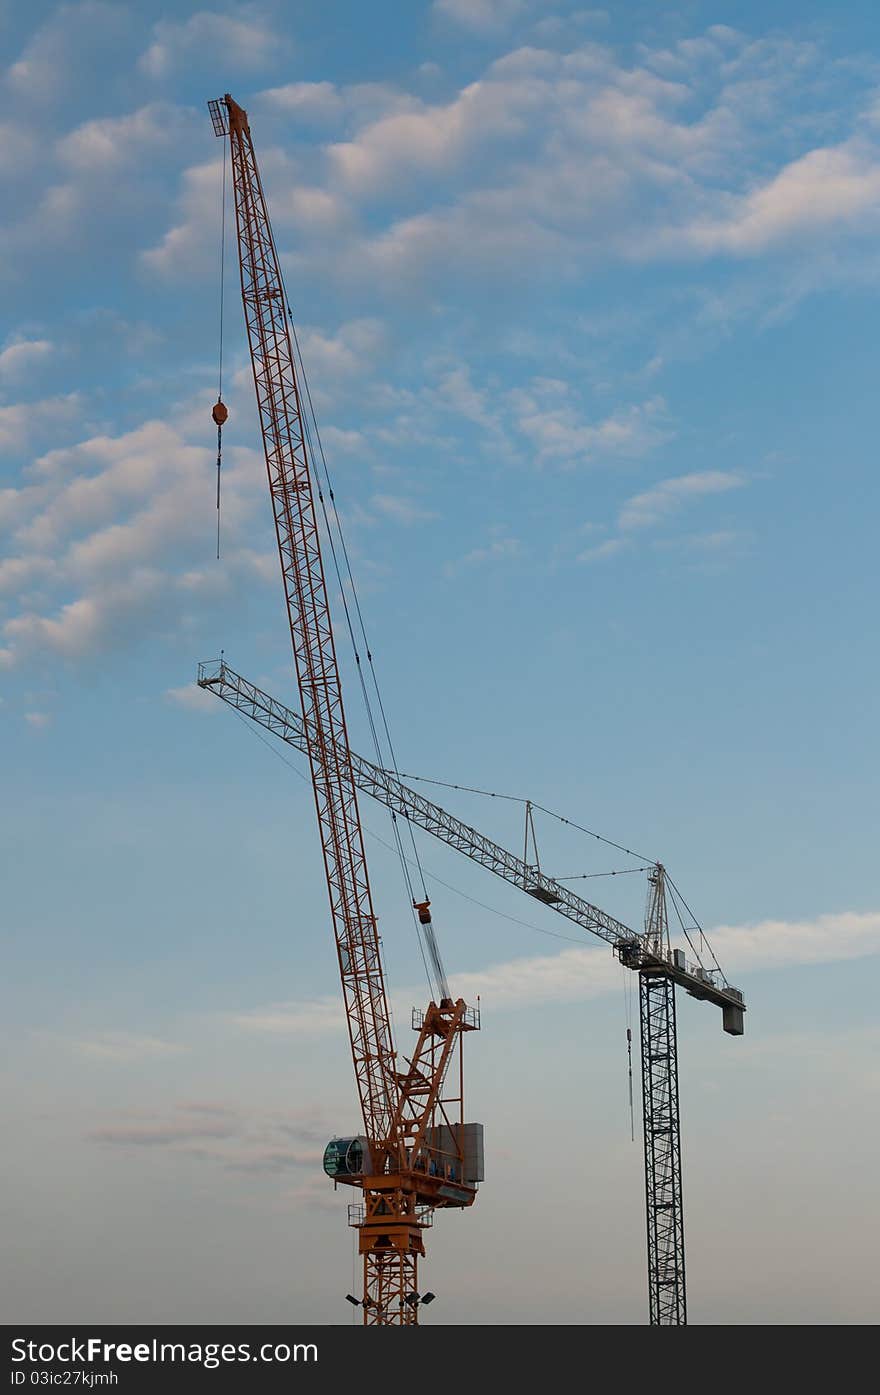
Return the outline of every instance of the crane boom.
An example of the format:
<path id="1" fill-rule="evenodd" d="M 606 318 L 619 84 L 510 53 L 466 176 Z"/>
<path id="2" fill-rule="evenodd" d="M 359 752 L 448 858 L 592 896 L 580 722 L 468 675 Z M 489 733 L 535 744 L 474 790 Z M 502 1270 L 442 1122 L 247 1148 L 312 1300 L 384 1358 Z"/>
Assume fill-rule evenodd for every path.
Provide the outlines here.
<path id="1" fill-rule="evenodd" d="M 405 784 L 398 776 L 352 751 L 348 754 L 357 787 L 393 811 L 513 884 L 525 890 L 614 947 L 621 939 L 632 940 L 633 930 L 543 873 Z M 308 745 L 302 719 L 295 712 L 248 681 L 223 661 L 199 664 L 198 685 L 209 690 L 290 745 L 306 754 Z"/>
<path id="2" fill-rule="evenodd" d="M 407 785 L 393 773 L 354 753 L 350 753 L 351 769 L 358 788 L 403 817 L 612 946 L 632 969 L 653 965 L 695 997 L 710 1001 L 723 1009 L 725 1030 L 737 1036 L 741 1031 L 744 1006 L 741 994 L 727 983 L 716 983 L 701 966 L 687 962 L 680 951 L 672 951 L 651 931 L 642 935 L 459 819 Z M 298 715 L 237 673 L 226 661 L 199 664 L 198 683 L 299 751 L 308 750 L 304 727 Z"/>
<path id="3" fill-rule="evenodd" d="M 463 1124 L 463 1078 L 458 1072 L 458 1085 L 445 1086 L 454 1055 L 461 1061 L 462 1033 L 479 1028 L 479 1016 L 462 1001 L 443 997 L 412 1021 L 419 1037 L 411 1058 L 397 1062 L 366 859 L 322 557 L 303 408 L 294 353 L 290 313 L 246 111 L 228 95 L 208 103 L 216 136 L 229 137 L 242 297 L 301 707 L 342 989 L 365 1136 L 330 1143 L 325 1154 L 325 1172 L 363 1190 L 364 1201 L 355 1218 L 364 1265 L 363 1314 L 367 1325 L 415 1325 L 418 1321 L 417 1260 L 424 1252 L 422 1233 L 436 1207 L 472 1205 L 482 1175 L 482 1126 Z M 417 904 L 420 922 L 430 927 L 428 901 Z M 212 413 L 219 430 L 227 410 L 219 402 Z"/>
<path id="4" fill-rule="evenodd" d="M 285 291 L 246 113 L 227 95 L 224 105 L 231 152 L 242 297 L 303 716 L 312 733 L 308 751 L 353 1060 L 366 1133 L 377 1144 L 387 1143 L 398 1100 L 392 1032 L 356 794 L 348 751 L 346 723 L 334 644 Z"/>

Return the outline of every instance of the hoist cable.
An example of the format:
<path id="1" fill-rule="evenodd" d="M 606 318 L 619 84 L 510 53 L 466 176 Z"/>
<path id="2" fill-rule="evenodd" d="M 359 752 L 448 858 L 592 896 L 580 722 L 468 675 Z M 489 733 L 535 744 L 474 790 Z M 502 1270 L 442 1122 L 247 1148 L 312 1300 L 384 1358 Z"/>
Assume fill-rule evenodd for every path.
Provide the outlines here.
<path id="1" fill-rule="evenodd" d="M 654 866 L 656 860 L 647 855 L 636 852 L 585 827 L 546 807 L 526 798 L 453 783 L 409 773 L 396 772 L 401 780 L 410 780 L 483 796 L 528 805 L 533 809 L 544 813 L 561 823 L 569 826 L 628 855 Z"/>
<path id="2" fill-rule="evenodd" d="M 633 1075 L 632 1064 L 632 978 L 621 963 L 621 968 L 624 969 L 624 997 L 627 1049 L 628 1092 L 631 1131 L 631 1141 L 635 1142 L 634 1125 Z"/>
<path id="3" fill-rule="evenodd" d="M 277 265 L 283 298 L 283 307 L 287 315 L 318 448 L 314 450 L 308 414 L 303 413 L 301 418 L 305 442 L 315 461 L 320 457 L 328 485 L 342 551 L 345 560 L 357 614 L 382 712 L 383 723 L 393 755 L 387 721 L 382 705 L 356 590 L 321 439 L 291 308 L 287 294 L 273 230 L 269 222 L 268 232 Z M 332 531 L 320 482 L 317 480 L 319 497 L 344 609 L 347 627 L 358 670 L 361 689 L 378 763 L 384 765 L 376 724 L 366 686 Z M 431 980 L 425 956 L 420 927 L 415 912 L 415 897 L 407 863 L 403 850 L 396 814 L 392 811 L 391 815 L 394 838 L 398 848 L 401 867 L 407 889 L 429 987 Z M 418 857 L 413 836 L 410 828 L 417 865 Z"/>
<path id="4" fill-rule="evenodd" d="M 499 910 L 495 907 L 483 902 L 443 879 L 426 867 L 427 877 L 460 897 L 500 918 L 543 935 L 582 947 L 587 947 L 583 938 L 563 934 L 534 924 Z M 311 784 L 310 778 L 274 744 L 269 741 L 238 708 L 232 707 L 233 713 L 250 732 L 280 761 L 291 770 L 306 786 Z M 364 824 L 364 833 L 391 853 L 397 852 L 396 848 L 372 829 Z M 421 936 L 419 942 L 421 949 Z"/>
<path id="5" fill-rule="evenodd" d="M 223 154 L 221 204 L 220 275 L 219 342 L 218 403 L 222 400 L 224 328 L 225 284 L 225 235 L 226 213 L 226 175 L 227 155 L 226 142 L 223 141 Z M 216 559 L 220 559 L 221 513 L 221 472 L 222 450 L 222 422 L 218 420 L 217 425 L 216 490 L 217 531 L 216 546 Z"/>
<path id="6" fill-rule="evenodd" d="M 227 148 L 224 140 L 223 147 L 222 186 L 221 201 L 221 234 L 220 257 L 220 299 L 219 322 L 219 362 L 218 385 L 218 399 L 222 397 L 223 365 L 225 288 L 225 235 L 226 213 L 226 182 Z"/>
<path id="7" fill-rule="evenodd" d="M 320 459 L 351 594 L 378 705 L 392 767 L 398 772 L 396 755 L 366 630 L 343 528 L 337 505 L 293 315 L 285 290 L 285 305 L 308 409 L 302 418 L 307 445 L 316 463 Z M 318 495 L 337 579 L 377 762 L 384 769 L 388 763 L 383 754 L 366 682 L 331 523 L 323 488 L 318 480 Z M 434 967 L 437 985 L 442 997 L 445 977 L 435 941 L 431 943 L 427 928 L 423 930 L 415 912 L 416 899 L 407 859 L 404 854 L 396 812 L 392 810 L 390 815 L 404 880 L 406 885 L 429 987 L 433 987 L 423 940 L 429 940 L 427 948 Z M 405 820 L 422 891 L 422 900 L 429 900 L 413 828 L 409 822 Z"/>
<path id="8" fill-rule="evenodd" d="M 399 779 L 400 774 L 385 707 L 380 689 L 351 564 L 345 537 L 319 429 L 291 308 L 288 302 L 287 311 L 293 335 L 296 352 L 305 389 L 307 403 L 314 425 L 315 435 L 344 560 L 355 609 L 382 721 L 392 767 Z M 415 861 L 420 873 L 423 895 L 427 898 L 414 831 L 410 825 L 409 830 Z"/>
<path id="9" fill-rule="evenodd" d="M 619 869 L 602 872 L 575 874 L 567 876 L 556 876 L 551 879 L 557 882 L 560 882 L 583 879 L 590 879 L 611 876 L 627 875 L 647 871 L 655 864 L 649 864 L 633 868 Z"/>
<path id="10" fill-rule="evenodd" d="M 682 931 L 698 962 L 702 966 L 702 960 L 700 952 L 695 946 L 685 925 L 679 906 L 679 902 L 690 917 L 692 924 L 690 928 L 699 931 L 701 946 L 708 950 L 717 971 L 721 976 L 726 986 L 728 981 L 719 963 L 711 944 L 702 927 L 678 888 L 666 871 L 666 881 L 670 889 L 674 909 Z"/>

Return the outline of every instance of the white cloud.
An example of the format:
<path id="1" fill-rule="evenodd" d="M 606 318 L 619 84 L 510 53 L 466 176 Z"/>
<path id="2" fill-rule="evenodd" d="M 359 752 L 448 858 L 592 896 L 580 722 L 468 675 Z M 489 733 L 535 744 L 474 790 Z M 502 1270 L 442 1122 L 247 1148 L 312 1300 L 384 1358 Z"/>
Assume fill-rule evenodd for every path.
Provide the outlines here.
<path id="1" fill-rule="evenodd" d="M 17 595 L 18 610 L 0 625 L 5 666 L 47 653 L 76 661 L 137 640 L 164 621 L 176 627 L 185 622 L 186 607 L 216 603 L 239 578 L 264 575 L 265 557 L 246 544 L 245 532 L 265 483 L 253 451 L 231 445 L 225 454 L 223 507 L 224 565 L 209 570 L 195 565 L 213 554 L 212 453 L 207 447 L 190 445 L 179 429 L 165 421 L 152 421 L 117 437 L 96 436 L 69 448 L 47 452 L 29 471 L 33 482 L 0 495 L 0 512 L 10 520 L 18 552 L 0 565 L 0 588 Z M 209 392 L 202 403 L 207 421 Z"/>
<path id="2" fill-rule="evenodd" d="M 337 453 L 347 454 L 364 451 L 366 443 L 363 434 L 357 430 L 338 428 L 332 425 L 321 427 L 321 434 L 328 451 L 330 458 Z"/>
<path id="3" fill-rule="evenodd" d="M 537 1003 L 580 1001 L 620 989 L 620 967 L 610 950 L 572 947 L 554 955 L 522 958 L 491 966 L 479 972 L 452 975 L 451 981 L 453 992 L 472 1003 L 479 994 L 483 1006 L 489 1010 L 510 1011 L 532 1002 Z"/>
<path id="4" fill-rule="evenodd" d="M 164 277 L 208 274 L 208 266 L 216 277 L 216 249 L 221 187 L 222 160 L 218 158 L 186 169 L 182 177 L 183 187 L 180 199 L 181 220 L 165 232 L 158 244 L 142 253 L 142 261 L 147 268 Z M 211 264 L 209 250 L 213 246 L 215 261 Z"/>
<path id="5" fill-rule="evenodd" d="M 712 929 L 709 938 L 723 967 L 735 979 L 736 974 L 763 969 L 846 961 L 880 953 L 880 911 L 830 913 L 811 920 L 792 921 L 766 920 L 739 926 L 722 926 Z"/>
<path id="6" fill-rule="evenodd" d="M 808 228 L 819 234 L 871 225 L 880 191 L 880 153 L 866 134 L 807 152 L 756 185 L 756 171 L 774 167 L 767 132 L 820 129 L 829 122 L 815 80 L 816 46 L 779 39 L 750 43 L 735 31 L 719 26 L 666 52 L 643 47 L 640 61 L 625 67 L 609 49 L 584 41 L 567 53 L 527 45 L 503 56 L 448 100 L 432 102 L 404 93 L 372 118 L 350 103 L 351 88 L 296 83 L 268 94 L 277 104 L 304 105 L 353 127 L 348 139 L 328 145 L 324 187 L 348 207 L 347 250 L 315 247 L 322 273 L 361 282 L 381 277 L 391 288 L 431 287 L 438 270 L 506 276 L 525 265 L 552 277 L 574 275 L 588 259 L 665 260 L 719 253 L 739 256 L 797 240 Z M 448 0 L 446 15 L 480 26 L 503 12 L 471 0 Z M 372 207 L 385 205 L 366 231 L 357 232 L 357 205 Z"/>
<path id="7" fill-rule="evenodd" d="M 852 141 L 835 147 L 814 149 L 787 165 L 768 182 L 742 197 L 730 196 L 722 217 L 693 220 L 684 230 L 683 237 L 692 248 L 708 254 L 754 255 L 776 245 L 809 234 L 847 225 L 876 230 L 880 216 L 880 150 Z"/>
<path id="8" fill-rule="evenodd" d="M 654 397 L 642 403 L 618 409 L 605 419 L 595 423 L 585 421 L 566 384 L 550 380 L 537 380 L 532 388 L 512 394 L 517 429 L 536 447 L 538 463 L 558 462 L 569 466 L 611 455 L 638 456 L 654 448 L 669 435 L 663 398 Z"/>
<path id="9" fill-rule="evenodd" d="M 375 371 L 378 360 L 387 342 L 387 331 L 382 322 L 374 318 L 364 318 L 343 323 L 332 335 L 314 327 L 306 327 L 299 332 L 303 361 L 313 385 L 326 393 L 330 393 L 338 380 L 365 376 Z"/>
<path id="10" fill-rule="evenodd" d="M 480 33 L 491 33 L 505 28 L 514 20 L 524 15 L 531 7 L 530 0 L 434 0 L 433 9 L 435 14 L 464 28 Z"/>
<path id="11" fill-rule="evenodd" d="M 720 529 L 705 533 L 687 534 L 679 537 L 657 539 L 654 545 L 657 549 L 665 551 L 673 550 L 689 558 L 701 566 L 715 565 L 743 553 L 753 540 L 753 534 L 746 530 Z"/>
<path id="12" fill-rule="evenodd" d="M 287 46 L 283 40 L 254 9 L 244 8 L 242 17 L 235 17 L 208 10 L 199 11 L 183 22 L 161 20 L 154 27 L 152 43 L 139 59 L 139 67 L 152 79 L 166 79 L 182 68 L 192 68 L 194 62 L 221 71 L 226 71 L 232 56 L 236 71 L 254 71 L 271 64 Z"/>
<path id="13" fill-rule="evenodd" d="M 81 1039 L 73 1042 L 74 1049 L 80 1054 L 91 1059 L 116 1063 L 123 1063 L 154 1059 L 177 1054 L 183 1049 L 179 1045 L 164 1039 L 151 1036 L 145 1036 L 124 1032 L 105 1032 L 91 1038 Z"/>
<path id="14" fill-rule="evenodd" d="M 613 538 L 602 542 L 581 552 L 575 559 L 579 562 L 591 562 L 604 560 L 617 554 L 628 545 L 627 539 Z"/>
<path id="15" fill-rule="evenodd" d="M 82 410 L 82 399 L 77 392 L 65 394 L 30 402 L 0 406 L 0 450 L 14 452 L 23 448 L 30 443 L 62 430 L 68 430 Z"/>
<path id="16" fill-rule="evenodd" d="M 98 0 L 81 0 L 50 8 L 48 20 L 34 30 L 19 58 L 7 70 L 6 77 L 19 106 L 34 104 L 44 107 L 64 100 L 86 74 L 114 60 L 118 63 L 120 49 L 124 50 L 130 22 L 127 7 Z"/>
<path id="17" fill-rule="evenodd" d="M 677 511 L 690 499 L 726 492 L 743 486 L 746 482 L 740 475 L 719 471 L 703 471 L 663 480 L 651 489 L 630 498 L 622 507 L 619 519 L 619 527 L 626 531 L 655 526 Z"/>
<path id="18" fill-rule="evenodd" d="M 514 104 L 505 103 L 503 85 L 475 83 L 465 88 L 447 105 L 432 105 L 414 101 L 408 109 L 392 112 L 365 126 L 352 141 L 331 145 L 328 153 L 336 175 L 346 189 L 372 197 L 391 183 L 396 187 L 408 176 L 423 179 L 457 167 L 494 141 L 521 134 L 525 118 L 524 101 Z"/>
<path id="19" fill-rule="evenodd" d="M 155 1147 L 196 1141 L 226 1139 L 235 1133 L 235 1129 L 228 1124 L 191 1120 L 171 1120 L 165 1123 L 118 1125 L 96 1129 L 88 1135 L 92 1141 L 114 1145 Z"/>
<path id="20" fill-rule="evenodd" d="M 337 121 L 348 110 L 348 103 L 336 85 L 328 81 L 308 82 L 301 81 L 266 90 L 260 94 L 262 99 L 274 107 L 289 113 L 298 120 L 303 118 L 323 123 Z"/>
<path id="21" fill-rule="evenodd" d="M 508 561 L 519 557 L 521 553 L 521 543 L 516 537 L 500 537 L 494 539 L 484 546 L 474 549 L 463 556 L 458 563 L 452 565 L 456 567 L 467 566 Z"/>
<path id="22" fill-rule="evenodd" d="M 21 124 L 8 121 L 0 121 L 0 174 L 7 178 L 28 170 L 37 156 L 38 148 L 36 133 Z"/>
<path id="23" fill-rule="evenodd" d="M 154 245 L 141 253 L 141 261 L 148 270 L 166 279 L 208 278 L 217 276 L 217 254 L 222 185 L 222 153 L 183 168 L 175 221 Z M 347 201 L 334 190 L 309 183 L 296 162 L 277 146 L 261 147 L 259 157 L 261 175 L 270 205 L 275 230 L 292 229 L 298 234 L 297 242 L 314 242 L 326 252 L 329 237 L 340 235 L 348 228 L 350 217 Z"/>
<path id="24" fill-rule="evenodd" d="M 152 103 L 120 117 L 93 119 L 85 122 L 63 137 L 56 146 L 59 158 L 78 178 L 99 173 L 102 177 L 111 176 L 136 162 L 154 160 L 160 151 L 178 148 L 182 140 L 196 129 L 196 118 L 190 110 L 170 103 Z"/>
<path id="25" fill-rule="evenodd" d="M 188 710 L 200 713 L 213 713 L 218 709 L 219 705 L 214 697 L 195 683 L 169 689 L 164 693 L 165 698 L 173 704 Z"/>
<path id="26" fill-rule="evenodd" d="M 370 503 L 373 508 L 392 521 L 407 525 L 430 520 L 436 518 L 436 514 L 419 506 L 411 500 L 400 496 L 379 493 L 371 496 Z"/>
<path id="27" fill-rule="evenodd" d="M 342 1004 L 337 998 L 323 998 L 311 1001 L 279 1003 L 263 1008 L 236 1014 L 230 1019 L 233 1025 L 260 1033 L 286 1035 L 290 1034 L 317 1035 L 337 1030 L 342 1016 Z"/>
<path id="28" fill-rule="evenodd" d="M 314 126 L 335 127 L 345 124 L 366 125 L 395 110 L 412 110 L 418 107 L 418 99 L 399 88 L 387 83 L 369 82 L 339 86 L 327 81 L 312 82 L 295 82 L 265 90 L 259 94 L 259 101 L 277 112 L 289 112 L 298 124 L 306 122 Z"/>
<path id="29" fill-rule="evenodd" d="M 752 44 L 734 31 L 716 27 L 666 51 L 644 48 L 629 67 L 597 43 L 578 41 L 569 52 L 525 45 L 490 63 L 478 77 L 446 100 L 426 101 L 415 93 L 381 84 L 290 83 L 263 91 L 258 100 L 275 115 L 288 112 L 295 157 L 261 145 L 260 160 L 277 230 L 292 232 L 296 272 L 404 296 L 417 289 L 434 296 L 438 274 L 506 279 L 523 271 L 552 280 L 582 274 L 585 263 L 610 259 L 660 260 L 746 255 L 799 240 L 806 228 L 827 236 L 873 223 L 880 160 L 865 122 L 858 137 L 808 151 L 778 170 L 768 132 L 804 130 L 804 140 L 828 120 L 815 79 L 816 46 L 778 39 Z M 179 216 L 145 257 L 145 265 L 162 275 L 201 276 L 213 264 L 219 173 L 204 163 L 183 172 Z M 520 9 L 478 0 L 445 0 L 444 18 L 480 27 Z M 172 29 L 175 43 L 195 48 L 194 32 L 211 18 L 204 11 Z M 322 146 L 296 138 L 302 121 L 327 127 L 334 138 Z M 167 35 L 147 63 L 162 68 L 172 45 Z M 45 208 L 39 225 L 53 221 Z"/>
<path id="30" fill-rule="evenodd" d="M 448 405 L 457 415 L 473 422 L 494 437 L 503 437 L 501 403 L 492 406 L 488 390 L 477 387 L 472 380 L 467 364 L 457 363 L 453 366 L 441 370 L 435 389 L 436 395 L 444 405 Z"/>
<path id="31" fill-rule="evenodd" d="M 332 1123 L 317 1109 L 284 1114 L 256 1111 L 249 1107 L 231 1107 L 221 1103 L 181 1103 L 161 1113 L 133 1115 L 120 1110 L 116 1121 L 91 1130 L 85 1137 L 92 1143 L 127 1150 L 144 1148 L 150 1151 L 166 1149 L 177 1158 L 190 1158 L 200 1165 L 209 1164 L 230 1172 L 288 1179 L 292 1170 L 309 1169 L 308 1189 L 317 1182 L 316 1191 L 326 1199 L 329 1184 L 321 1179 L 320 1165 L 326 1140 L 331 1134 Z"/>
<path id="32" fill-rule="evenodd" d="M 43 339 L 28 340 L 22 338 L 8 341 L 6 346 L 0 353 L 0 380 L 7 382 L 19 382 L 27 378 L 29 374 L 52 354 L 53 347 L 50 341 Z"/>
<path id="33" fill-rule="evenodd" d="M 720 926 L 708 932 L 708 939 L 733 984 L 743 973 L 855 959 L 880 954 L 880 912 L 842 912 L 822 916 L 813 921 L 768 920 L 741 926 Z M 450 974 L 452 992 L 473 1004 L 479 994 L 483 1008 L 509 1012 L 534 1003 L 577 1002 L 620 990 L 621 967 L 609 947 L 594 948 L 588 943 L 582 948 L 575 945 L 556 954 L 522 957 L 489 966 L 481 971 Z M 313 1002 L 287 1003 L 236 1015 L 232 1020 L 238 1026 L 263 1033 L 318 1035 L 341 1030 L 343 1009 L 337 999 L 323 999 Z M 412 989 L 401 989 L 392 995 L 402 1006 L 414 1001 Z"/>
<path id="34" fill-rule="evenodd" d="M 0 562 L 0 596 L 6 592 L 21 593 L 32 583 L 51 575 L 55 567 L 54 561 L 49 557 L 34 555 L 23 557 L 13 557 Z"/>
<path id="35" fill-rule="evenodd" d="M 130 631 L 130 626 L 149 613 L 165 595 L 167 580 L 156 572 L 139 570 L 125 583 L 119 583 L 112 590 L 82 596 L 64 605 L 52 616 L 28 611 L 5 622 L 3 629 L 15 657 L 24 658 L 36 652 L 44 652 L 68 659 L 76 659 L 94 655 L 105 647 L 123 639 Z"/>
<path id="36" fill-rule="evenodd" d="M 158 496 L 184 481 L 190 483 L 209 468 L 211 457 L 209 449 L 189 446 L 168 422 L 150 421 L 117 437 L 97 436 L 48 454 L 38 463 L 48 482 L 42 486 L 42 498 L 30 521 L 19 529 L 19 540 L 36 548 L 51 548 L 72 533 L 118 526 L 119 514 L 137 505 L 155 506 Z"/>

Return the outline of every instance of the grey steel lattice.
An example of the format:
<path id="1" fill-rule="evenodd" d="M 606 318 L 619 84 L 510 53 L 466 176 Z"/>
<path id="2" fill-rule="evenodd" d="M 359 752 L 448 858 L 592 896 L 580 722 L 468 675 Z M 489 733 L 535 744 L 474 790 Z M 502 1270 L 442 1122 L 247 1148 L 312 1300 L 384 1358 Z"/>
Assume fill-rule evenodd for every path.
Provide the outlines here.
<path id="1" fill-rule="evenodd" d="M 665 974 L 642 969 L 639 974 L 648 1266 L 650 1325 L 686 1325 L 687 1318 L 677 1052 L 674 982 Z"/>

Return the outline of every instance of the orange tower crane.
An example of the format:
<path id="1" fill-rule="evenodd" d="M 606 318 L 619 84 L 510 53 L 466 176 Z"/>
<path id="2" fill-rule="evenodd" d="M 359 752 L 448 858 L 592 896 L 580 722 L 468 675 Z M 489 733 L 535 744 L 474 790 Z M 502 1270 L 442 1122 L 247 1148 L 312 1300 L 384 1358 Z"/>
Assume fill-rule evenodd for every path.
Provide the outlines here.
<path id="1" fill-rule="evenodd" d="M 349 1208 L 350 1222 L 357 1227 L 363 1268 L 363 1315 L 364 1325 L 415 1325 L 423 1298 L 418 1291 L 418 1258 L 424 1255 L 423 1233 L 437 1208 L 471 1206 L 482 1178 L 482 1126 L 463 1122 L 462 1034 L 479 1027 L 479 1012 L 450 997 L 441 972 L 439 1002 L 412 1016 L 417 1042 L 410 1060 L 399 1059 L 394 1042 L 349 747 L 308 454 L 306 425 L 295 362 L 288 304 L 246 112 L 228 94 L 208 104 L 216 136 L 229 137 L 243 303 L 286 601 L 348 1029 L 365 1134 L 331 1141 L 325 1153 L 325 1170 L 338 1181 L 362 1189 L 363 1201 Z M 431 940 L 429 906 L 418 904 L 419 920 Z"/>

